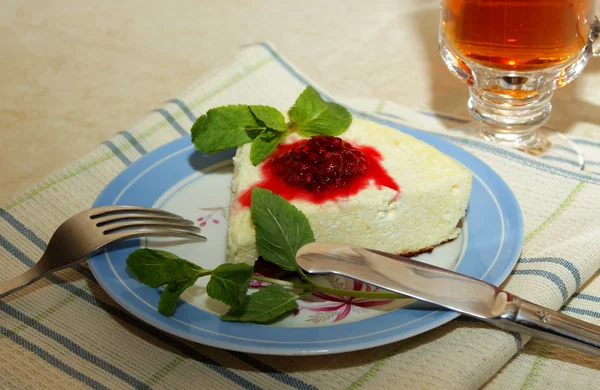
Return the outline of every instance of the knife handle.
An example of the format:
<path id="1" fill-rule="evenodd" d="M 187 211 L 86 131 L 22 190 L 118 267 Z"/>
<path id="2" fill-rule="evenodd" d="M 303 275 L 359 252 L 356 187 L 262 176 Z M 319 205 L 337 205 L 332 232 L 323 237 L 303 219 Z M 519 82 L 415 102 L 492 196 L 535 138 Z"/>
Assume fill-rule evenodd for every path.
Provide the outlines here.
<path id="1" fill-rule="evenodd" d="M 506 311 L 498 317 L 486 320 L 492 324 L 504 329 L 529 335 L 585 352 L 600 357 L 600 327 L 574 318 L 535 304 L 512 295 L 507 305 Z"/>

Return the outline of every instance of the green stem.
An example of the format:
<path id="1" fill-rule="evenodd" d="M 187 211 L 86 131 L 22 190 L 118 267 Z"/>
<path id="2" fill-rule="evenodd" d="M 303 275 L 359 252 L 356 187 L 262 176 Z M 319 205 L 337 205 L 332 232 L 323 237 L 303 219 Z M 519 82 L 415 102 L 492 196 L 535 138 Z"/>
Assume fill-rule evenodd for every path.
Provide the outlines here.
<path id="1" fill-rule="evenodd" d="M 306 287 L 311 287 L 313 286 L 307 284 L 301 283 L 295 283 L 287 281 L 271 278 L 257 275 L 253 275 L 250 279 L 262 281 L 287 287 L 298 289 L 303 289 Z"/>
<path id="2" fill-rule="evenodd" d="M 331 288 L 315 285 L 313 290 L 317 291 L 336 295 L 343 296 L 350 296 L 366 298 L 381 299 L 407 299 L 410 298 L 396 293 L 388 292 L 374 292 L 360 291 L 346 290 Z"/>
<path id="3" fill-rule="evenodd" d="M 295 283 L 256 275 L 252 275 L 252 279 L 266 282 L 292 288 L 297 289 L 307 290 L 312 292 L 315 291 L 332 294 L 340 296 L 351 296 L 364 298 L 383 299 L 408 299 L 409 297 L 394 293 L 380 292 L 354 291 L 326 287 L 314 284 L 300 283 Z"/>
<path id="4" fill-rule="evenodd" d="M 301 278 L 307 282 L 312 285 L 316 285 L 315 282 L 310 279 L 304 272 L 300 267 L 298 267 L 297 272 L 300 274 Z"/>

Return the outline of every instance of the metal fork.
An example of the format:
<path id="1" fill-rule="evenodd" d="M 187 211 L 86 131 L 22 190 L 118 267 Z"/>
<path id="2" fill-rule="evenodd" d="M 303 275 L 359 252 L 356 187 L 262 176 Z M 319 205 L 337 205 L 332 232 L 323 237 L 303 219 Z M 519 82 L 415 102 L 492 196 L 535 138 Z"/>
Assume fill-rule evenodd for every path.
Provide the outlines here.
<path id="1" fill-rule="evenodd" d="M 32 268 L 16 278 L 0 283 L 0 298 L 9 294 L 31 283 L 47 274 L 82 261 L 108 244 L 125 239 L 147 236 L 181 237 L 207 239 L 199 234 L 200 228 L 194 226 L 193 222 L 186 220 L 179 216 L 162 210 L 135 206 L 106 206 L 87 210 L 73 216 L 60 225 L 52 236 L 42 257 Z"/>

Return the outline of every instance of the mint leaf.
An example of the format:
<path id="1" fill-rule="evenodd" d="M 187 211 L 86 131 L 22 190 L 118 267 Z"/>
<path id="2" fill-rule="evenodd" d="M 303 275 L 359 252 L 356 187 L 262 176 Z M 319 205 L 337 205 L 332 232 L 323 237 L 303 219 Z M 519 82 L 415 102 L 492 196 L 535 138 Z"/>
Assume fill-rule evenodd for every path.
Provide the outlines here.
<path id="1" fill-rule="evenodd" d="M 162 314 L 166 316 L 170 316 L 173 314 L 180 296 L 186 289 L 192 286 L 196 281 L 198 277 L 172 282 L 170 282 L 166 287 L 160 297 L 158 311 Z"/>
<path id="2" fill-rule="evenodd" d="M 262 131 L 262 132 L 252 143 L 250 154 L 250 158 L 253 165 L 258 165 L 263 159 L 267 157 L 274 152 L 277 147 L 286 136 L 288 134 L 285 132 L 281 132 L 275 131 L 271 129 L 267 129 Z"/>
<path id="3" fill-rule="evenodd" d="M 197 119 L 191 129 L 192 141 L 197 149 L 204 153 L 214 153 L 253 141 L 247 131 L 261 127 L 257 122 L 249 109 L 247 105 L 229 105 L 211 109 L 204 115 Z"/>
<path id="4" fill-rule="evenodd" d="M 260 122 L 261 121 L 267 128 L 275 130 L 281 132 L 287 132 L 287 127 L 284 116 L 282 115 L 280 111 L 273 107 L 262 105 L 252 105 L 248 107 Z"/>
<path id="5" fill-rule="evenodd" d="M 238 306 L 242 304 L 246 295 L 253 272 L 253 267 L 246 264 L 233 264 L 228 263 L 220 265 L 214 269 L 206 288 L 206 292 L 211 298 L 219 300 L 232 307 Z"/>
<path id="6" fill-rule="evenodd" d="M 350 125 L 352 121 L 352 116 L 344 107 L 336 103 L 324 101 L 318 93 L 309 85 L 300 95 L 291 109 L 289 113 L 290 117 L 298 131 L 305 136 L 322 135 L 337 136 L 344 132 Z"/>
<path id="7" fill-rule="evenodd" d="M 207 115 L 202 115 L 196 120 L 191 129 L 192 143 L 193 141 L 193 144 L 195 139 L 200 136 L 201 130 L 201 129 L 205 129 L 206 125 L 206 122 L 208 119 Z"/>
<path id="8" fill-rule="evenodd" d="M 158 311 L 167 316 L 171 316 L 175 309 L 178 300 L 180 296 L 186 289 L 194 284 L 199 277 L 211 274 L 212 271 L 204 269 L 171 253 L 164 251 L 145 248 L 136 250 L 129 255 L 126 262 L 129 271 L 141 282 L 151 287 L 156 288 L 165 285 L 167 285 L 161 295 L 159 302 Z"/>
<path id="9" fill-rule="evenodd" d="M 198 278 L 205 271 L 200 267 L 181 258 L 171 253 L 159 250 L 145 248 L 136 250 L 129 255 L 126 261 L 127 266 L 130 272 L 141 282 L 151 287 L 155 288 L 177 280 L 185 280 L 191 278 Z"/>
<path id="10" fill-rule="evenodd" d="M 296 271 L 298 267 L 295 259 L 296 253 L 303 245 L 316 241 L 308 220 L 305 215 L 279 195 L 275 194 L 268 190 L 260 188 L 253 188 L 251 195 L 251 217 L 255 227 L 255 235 L 258 252 L 264 259 L 275 264 L 286 271 Z"/>
<path id="11" fill-rule="evenodd" d="M 299 296 L 288 292 L 282 286 L 272 285 L 263 288 L 257 292 L 251 295 L 246 297 L 242 305 L 231 309 L 225 314 L 221 316 L 221 319 L 228 321 L 263 323 L 273 322 L 280 319 L 285 315 L 297 310 L 298 306 L 296 300 Z"/>

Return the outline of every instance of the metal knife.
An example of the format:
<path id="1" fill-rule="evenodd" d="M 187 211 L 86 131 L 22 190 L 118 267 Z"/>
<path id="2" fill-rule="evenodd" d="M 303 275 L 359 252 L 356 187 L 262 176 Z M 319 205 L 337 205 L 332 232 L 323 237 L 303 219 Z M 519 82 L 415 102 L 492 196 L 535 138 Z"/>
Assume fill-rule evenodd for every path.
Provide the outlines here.
<path id="1" fill-rule="evenodd" d="M 484 281 L 421 262 L 379 251 L 345 244 L 326 242 L 316 242 L 304 246 L 296 253 L 296 259 L 299 266 L 310 274 L 335 273 L 423 301 L 429 302 L 460 313 L 480 319 L 505 330 L 522 333 L 576 349 L 600 357 L 600 327 L 565 315 L 522 299 Z"/>

